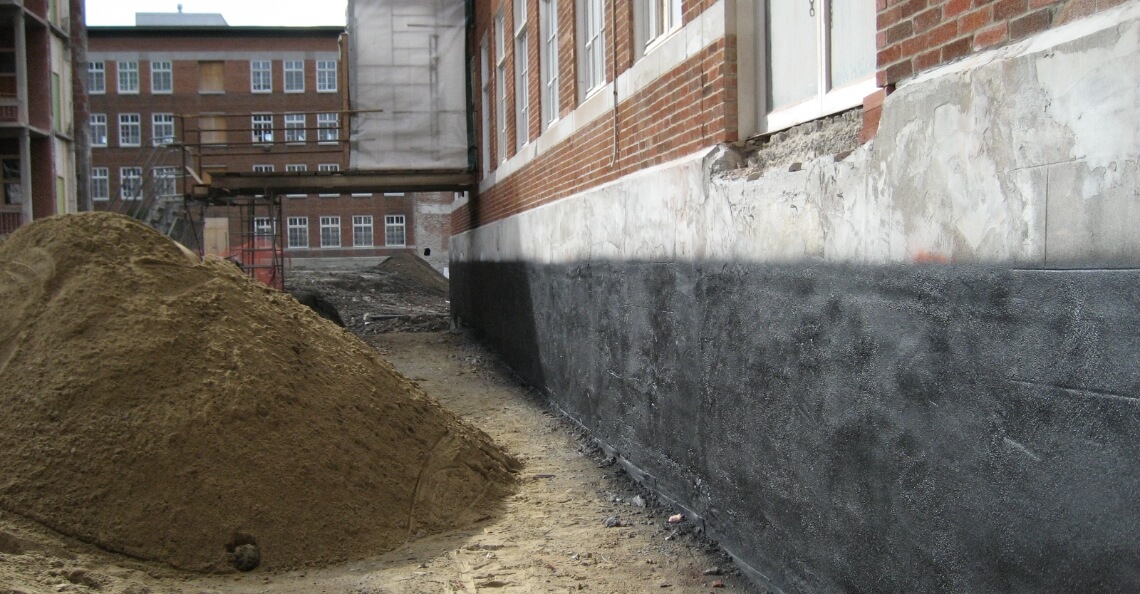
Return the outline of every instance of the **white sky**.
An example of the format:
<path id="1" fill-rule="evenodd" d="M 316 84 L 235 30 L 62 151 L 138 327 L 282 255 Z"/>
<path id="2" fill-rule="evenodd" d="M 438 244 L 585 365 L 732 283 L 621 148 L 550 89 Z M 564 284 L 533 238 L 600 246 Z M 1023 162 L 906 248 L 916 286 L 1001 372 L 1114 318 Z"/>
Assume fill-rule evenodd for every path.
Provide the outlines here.
<path id="1" fill-rule="evenodd" d="M 344 26 L 347 0 L 86 0 L 86 21 L 89 26 L 134 26 L 136 12 L 177 12 L 177 4 L 183 4 L 183 12 L 208 13 L 222 13 L 229 25 L 242 26 Z"/>

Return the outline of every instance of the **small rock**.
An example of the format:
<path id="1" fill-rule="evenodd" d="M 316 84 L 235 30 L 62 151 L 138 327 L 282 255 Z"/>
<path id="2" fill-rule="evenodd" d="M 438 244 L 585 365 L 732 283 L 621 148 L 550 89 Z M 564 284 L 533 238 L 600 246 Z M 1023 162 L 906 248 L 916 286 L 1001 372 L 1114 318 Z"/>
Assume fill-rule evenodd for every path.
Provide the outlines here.
<path id="1" fill-rule="evenodd" d="M 622 525 L 620 518 L 617 516 L 611 516 L 606 518 L 603 522 L 605 526 L 610 528 L 617 527 L 621 527 Z"/>
<path id="2" fill-rule="evenodd" d="M 713 567 L 708 569 L 703 572 L 704 575 L 720 575 L 723 573 L 719 567 Z"/>
<path id="3" fill-rule="evenodd" d="M 802 163 L 800 162 L 796 162 L 792 164 L 791 164 L 789 168 L 789 172 L 796 172 L 802 170 Z"/>
<path id="4" fill-rule="evenodd" d="M 725 584 L 721 581 L 715 581 L 711 584 L 713 588 L 724 588 Z"/>
<path id="5" fill-rule="evenodd" d="M 685 516 L 682 514 L 674 514 L 668 518 L 667 522 L 670 524 L 677 524 L 685 520 Z"/>
<path id="6" fill-rule="evenodd" d="M 251 571 L 259 566 L 260 562 L 260 553 L 257 545 L 251 544 L 244 544 L 234 548 L 233 555 L 233 564 L 236 569 L 243 572 Z"/>
<path id="7" fill-rule="evenodd" d="M 646 504 L 645 500 L 639 495 L 636 495 L 631 501 L 633 506 L 645 508 Z"/>

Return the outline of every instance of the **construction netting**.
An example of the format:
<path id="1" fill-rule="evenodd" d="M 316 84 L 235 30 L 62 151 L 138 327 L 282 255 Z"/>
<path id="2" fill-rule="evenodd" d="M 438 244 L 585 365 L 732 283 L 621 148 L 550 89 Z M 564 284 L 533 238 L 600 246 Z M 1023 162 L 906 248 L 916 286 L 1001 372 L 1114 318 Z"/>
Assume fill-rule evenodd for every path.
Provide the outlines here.
<path id="1" fill-rule="evenodd" d="M 349 69 L 352 109 L 363 113 L 354 114 L 351 129 L 351 168 L 359 170 L 423 169 L 468 169 L 468 135 L 465 66 L 465 37 L 466 13 L 465 0 L 349 0 L 347 17 L 350 42 Z"/>

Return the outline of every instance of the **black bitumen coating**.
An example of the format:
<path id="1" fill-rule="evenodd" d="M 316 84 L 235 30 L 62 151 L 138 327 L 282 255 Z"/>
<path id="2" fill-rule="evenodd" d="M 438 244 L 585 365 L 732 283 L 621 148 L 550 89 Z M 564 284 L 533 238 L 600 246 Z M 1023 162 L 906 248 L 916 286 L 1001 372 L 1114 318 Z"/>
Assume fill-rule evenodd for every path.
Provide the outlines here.
<path id="1" fill-rule="evenodd" d="M 722 545 L 783 592 L 1140 592 L 1140 270 L 1026 270 L 961 266 L 747 265 L 728 263 L 593 262 L 564 265 L 452 262 L 451 287 L 454 318 L 479 332 L 517 372 L 635 466 L 652 486 L 699 514 Z"/>

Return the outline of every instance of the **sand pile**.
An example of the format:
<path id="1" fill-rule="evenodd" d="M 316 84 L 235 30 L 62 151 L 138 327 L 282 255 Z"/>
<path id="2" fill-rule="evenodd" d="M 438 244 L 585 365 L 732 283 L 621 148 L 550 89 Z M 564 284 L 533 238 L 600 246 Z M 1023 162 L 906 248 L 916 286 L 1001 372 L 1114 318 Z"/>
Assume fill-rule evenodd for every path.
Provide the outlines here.
<path id="1" fill-rule="evenodd" d="M 407 253 L 400 253 L 390 257 L 375 267 L 376 271 L 389 275 L 388 290 L 401 290 L 434 296 L 447 297 L 449 290 L 448 279 L 438 272 L 426 261 L 413 254 Z"/>
<path id="2" fill-rule="evenodd" d="M 256 543 L 263 567 L 276 569 L 356 558 L 392 549 L 414 536 L 447 529 L 471 520 L 510 489 L 512 460 L 494 446 L 486 435 L 459 420 L 395 371 L 362 342 L 283 294 L 250 280 L 221 259 L 192 264 L 173 242 L 123 216 L 100 213 L 51 218 L 23 227 L 0 246 L 0 507 L 111 550 L 194 570 L 226 570 L 233 565 L 235 547 Z"/>

